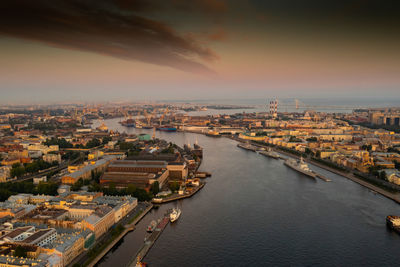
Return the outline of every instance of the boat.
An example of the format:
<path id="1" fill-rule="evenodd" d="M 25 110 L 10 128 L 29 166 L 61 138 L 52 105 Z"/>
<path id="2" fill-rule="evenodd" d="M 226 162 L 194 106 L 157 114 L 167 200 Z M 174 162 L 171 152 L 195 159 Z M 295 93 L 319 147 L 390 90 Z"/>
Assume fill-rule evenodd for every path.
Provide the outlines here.
<path id="1" fill-rule="evenodd" d="M 284 164 L 289 167 L 295 170 L 308 176 L 313 178 L 317 178 L 317 174 L 310 169 L 308 165 L 304 162 L 302 156 L 299 161 L 294 159 L 289 159 L 285 160 Z"/>
<path id="2" fill-rule="evenodd" d="M 281 157 L 278 153 L 274 151 L 269 150 L 267 151 L 261 151 L 258 153 L 264 156 L 269 157 L 276 159 L 280 159 Z"/>
<path id="3" fill-rule="evenodd" d="M 177 128 L 172 126 L 162 126 L 156 129 L 160 131 L 172 132 L 176 132 L 177 130 Z"/>
<path id="4" fill-rule="evenodd" d="M 137 260 L 135 267 L 144 267 L 148 266 L 147 263 L 141 262 L 140 258 L 138 255 Z"/>
<path id="5" fill-rule="evenodd" d="M 388 227 L 395 230 L 399 230 L 400 228 L 400 216 L 388 215 L 386 218 L 386 223 Z"/>
<path id="6" fill-rule="evenodd" d="M 131 119 L 127 119 L 127 120 L 120 122 L 120 124 L 126 127 L 136 127 L 136 125 L 135 120 Z"/>
<path id="7" fill-rule="evenodd" d="M 216 131 L 211 130 L 207 132 L 206 131 L 205 135 L 211 137 L 221 137 L 220 133 Z"/>
<path id="8" fill-rule="evenodd" d="M 248 150 L 255 152 L 256 150 L 257 152 L 257 147 L 254 146 L 250 144 L 246 143 L 241 143 L 237 144 L 237 148 L 238 147 Z"/>
<path id="9" fill-rule="evenodd" d="M 175 207 L 170 214 L 170 220 L 171 222 L 175 222 L 180 216 L 181 214 L 181 210 L 178 208 L 175 209 Z"/>
<path id="10" fill-rule="evenodd" d="M 157 226 L 157 222 L 154 220 L 152 220 L 148 226 L 146 230 L 146 231 L 150 233 L 154 231 Z"/>

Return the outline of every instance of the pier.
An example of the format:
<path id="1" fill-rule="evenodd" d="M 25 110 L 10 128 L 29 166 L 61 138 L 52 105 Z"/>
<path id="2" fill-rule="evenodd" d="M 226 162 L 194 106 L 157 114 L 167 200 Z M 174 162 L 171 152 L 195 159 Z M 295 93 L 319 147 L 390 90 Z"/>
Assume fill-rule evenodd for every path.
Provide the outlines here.
<path id="1" fill-rule="evenodd" d="M 127 267 L 135 267 L 137 262 L 141 262 L 146 255 L 154 244 L 170 221 L 170 212 L 167 212 L 164 217 L 153 232 L 147 237 L 145 238 L 144 243 L 141 248 L 140 248 L 136 254 L 126 266 Z"/>
<path id="2" fill-rule="evenodd" d="M 155 204 L 161 204 L 171 202 L 177 200 L 191 197 L 195 194 L 201 189 L 205 186 L 205 183 L 201 183 L 201 184 L 189 193 L 185 193 L 181 195 L 177 194 L 174 194 L 168 197 L 163 198 L 159 200 L 160 199 L 154 199 L 151 201 Z"/>
<path id="3" fill-rule="evenodd" d="M 144 210 L 142 211 L 138 217 L 134 218 L 132 222 L 128 224 L 127 224 L 123 227 L 125 228 L 122 233 L 113 240 L 105 249 L 101 251 L 101 253 L 96 256 L 87 266 L 89 267 L 93 267 L 118 243 L 126 234 L 135 229 L 135 225 L 153 208 L 153 204 L 150 203 L 148 207 Z"/>

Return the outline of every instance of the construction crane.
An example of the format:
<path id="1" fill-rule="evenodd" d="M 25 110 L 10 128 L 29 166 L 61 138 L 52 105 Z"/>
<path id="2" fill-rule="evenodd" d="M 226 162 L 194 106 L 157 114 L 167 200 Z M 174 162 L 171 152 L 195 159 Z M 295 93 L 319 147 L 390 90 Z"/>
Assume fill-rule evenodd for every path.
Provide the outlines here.
<path id="1" fill-rule="evenodd" d="M 150 126 L 151 122 L 152 116 L 153 115 L 149 114 L 148 113 L 145 109 L 144 111 L 144 115 L 147 121 L 147 126 Z"/>
<path id="2" fill-rule="evenodd" d="M 165 116 L 169 111 L 168 107 L 163 111 L 165 112 L 161 115 L 159 123 L 160 127 L 162 124 L 162 122 Z"/>

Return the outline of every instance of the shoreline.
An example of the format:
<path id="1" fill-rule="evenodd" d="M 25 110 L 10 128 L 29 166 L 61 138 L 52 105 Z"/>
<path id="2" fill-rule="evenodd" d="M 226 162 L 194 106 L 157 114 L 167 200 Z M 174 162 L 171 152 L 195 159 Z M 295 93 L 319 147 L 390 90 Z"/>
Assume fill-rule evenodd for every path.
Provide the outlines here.
<path id="1" fill-rule="evenodd" d="M 385 197 L 392 200 L 397 203 L 400 204 L 400 194 L 397 194 L 389 192 L 379 187 L 372 184 L 361 179 L 356 177 L 354 174 L 350 173 L 346 173 L 335 169 L 315 161 L 311 159 L 311 160 L 307 158 L 303 158 L 304 160 L 305 161 L 313 165 L 331 172 L 337 175 L 341 176 L 350 180 L 371 190 L 375 192 L 380 194 Z M 280 153 L 293 158 L 300 158 L 299 156 L 292 154 L 274 147 L 272 149 Z M 259 144 L 255 144 L 256 145 L 265 148 L 269 146 L 264 146 Z"/>
<path id="2" fill-rule="evenodd" d="M 147 214 L 153 207 L 154 205 L 150 202 L 149 205 L 146 209 L 142 211 L 138 217 L 134 219 L 130 224 L 128 221 L 128 223 L 124 225 L 124 231 L 118 236 L 92 260 L 88 263 L 86 264 L 85 262 L 84 266 L 91 267 L 95 266 L 103 257 L 107 255 L 112 248 L 123 238 L 130 232 L 135 230 L 135 225 L 139 222 L 140 222 L 142 218 L 144 218 Z"/>

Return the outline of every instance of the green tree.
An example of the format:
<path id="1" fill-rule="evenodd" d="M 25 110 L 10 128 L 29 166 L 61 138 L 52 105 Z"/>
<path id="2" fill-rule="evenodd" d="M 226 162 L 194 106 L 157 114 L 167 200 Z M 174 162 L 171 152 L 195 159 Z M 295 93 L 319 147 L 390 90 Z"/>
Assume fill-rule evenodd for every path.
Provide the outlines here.
<path id="1" fill-rule="evenodd" d="M 173 192 L 175 192 L 179 190 L 180 186 L 179 182 L 175 181 L 169 184 L 170 191 L 171 190 Z"/>
<path id="2" fill-rule="evenodd" d="M 19 166 L 15 168 L 13 168 L 11 169 L 10 174 L 11 177 L 20 177 L 24 175 L 25 173 L 25 168 L 23 166 Z"/>
<path id="3" fill-rule="evenodd" d="M 156 181 L 152 184 L 151 191 L 155 196 L 158 192 L 159 194 L 159 183 L 160 182 Z"/>
<path id="4" fill-rule="evenodd" d="M 379 178 L 383 180 L 386 180 L 387 178 L 386 172 L 385 171 L 381 171 L 379 174 Z"/>
<path id="5" fill-rule="evenodd" d="M 99 139 L 95 138 L 93 138 L 93 139 L 88 142 L 87 141 L 86 148 L 93 148 L 101 145 L 101 143 Z"/>
<path id="6" fill-rule="evenodd" d="M 15 250 L 14 255 L 16 257 L 22 257 L 26 258 L 27 256 L 27 251 L 24 247 L 20 246 L 17 246 Z"/>
<path id="7" fill-rule="evenodd" d="M 103 136 L 102 143 L 104 145 L 106 144 L 110 141 L 112 141 L 112 138 L 109 136 L 105 136 L 104 138 Z"/>

